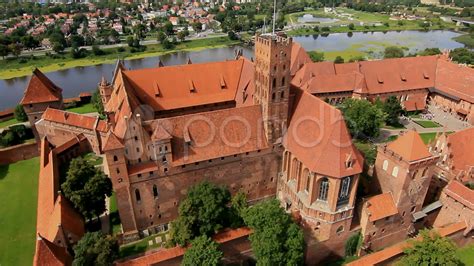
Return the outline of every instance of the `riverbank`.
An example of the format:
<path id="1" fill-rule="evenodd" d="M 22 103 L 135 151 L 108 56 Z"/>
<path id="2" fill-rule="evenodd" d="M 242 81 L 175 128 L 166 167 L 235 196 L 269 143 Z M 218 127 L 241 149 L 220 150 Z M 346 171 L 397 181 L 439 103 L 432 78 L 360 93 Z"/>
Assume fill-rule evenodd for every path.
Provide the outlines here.
<path id="1" fill-rule="evenodd" d="M 136 59 L 148 57 L 158 56 L 171 53 L 183 51 L 195 51 L 199 50 L 223 47 L 239 44 L 240 41 L 231 40 L 227 37 L 217 37 L 187 41 L 178 43 L 173 49 L 168 50 L 163 48 L 161 44 L 151 44 L 146 46 L 146 50 L 142 52 L 132 52 L 128 46 L 126 49 L 114 48 L 103 49 L 106 54 L 101 56 L 91 54 L 84 58 L 78 59 L 74 59 L 68 54 L 63 54 L 58 58 L 54 58 L 47 56 L 40 56 L 29 58 L 25 62 L 21 59 L 0 60 L 0 79 L 8 79 L 30 75 L 35 68 L 39 68 L 44 72 L 48 72 L 72 68 L 111 63 L 115 62 L 118 58 L 123 59 Z"/>
<path id="2" fill-rule="evenodd" d="M 474 33 L 470 33 L 472 34 L 466 34 L 459 36 L 455 38 L 454 39 L 454 40 L 463 44 L 467 46 L 466 47 L 470 48 L 474 48 Z"/>

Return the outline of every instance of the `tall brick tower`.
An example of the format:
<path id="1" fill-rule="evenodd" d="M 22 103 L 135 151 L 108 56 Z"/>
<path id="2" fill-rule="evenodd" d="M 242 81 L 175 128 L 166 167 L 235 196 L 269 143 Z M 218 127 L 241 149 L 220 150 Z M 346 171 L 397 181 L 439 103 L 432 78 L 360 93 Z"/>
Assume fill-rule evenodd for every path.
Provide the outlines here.
<path id="1" fill-rule="evenodd" d="M 105 105 L 108 101 L 110 98 L 111 92 L 112 94 L 113 86 L 104 78 L 106 77 L 102 77 L 101 82 L 98 84 L 99 92 L 101 96 L 102 103 Z"/>
<path id="2" fill-rule="evenodd" d="M 290 73 L 290 60 L 291 54 L 292 38 L 270 34 L 264 34 L 255 36 L 255 80 L 256 90 L 254 96 L 254 103 L 262 105 L 262 110 L 264 122 L 264 128 L 268 141 L 275 143 L 282 137 L 287 126 Z"/>

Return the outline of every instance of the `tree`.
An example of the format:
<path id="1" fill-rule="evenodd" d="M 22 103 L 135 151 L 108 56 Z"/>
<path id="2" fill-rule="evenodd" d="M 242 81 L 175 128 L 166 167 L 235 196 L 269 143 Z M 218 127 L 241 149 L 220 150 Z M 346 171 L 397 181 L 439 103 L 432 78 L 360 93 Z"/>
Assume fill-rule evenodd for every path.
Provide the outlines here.
<path id="1" fill-rule="evenodd" d="M 55 42 L 54 44 L 53 42 L 53 46 L 52 48 L 54 52 L 59 53 L 63 52 L 65 48 L 63 44 L 59 42 Z"/>
<path id="2" fill-rule="evenodd" d="M 163 28 L 164 30 L 167 35 L 171 35 L 174 34 L 173 26 L 174 25 L 170 23 L 172 22 L 166 22 Z"/>
<path id="3" fill-rule="evenodd" d="M 119 245 L 114 237 L 104 235 L 101 231 L 97 232 L 87 232 L 81 239 L 74 248 L 74 255 L 73 265 L 77 266 L 88 265 L 113 265 L 114 260 L 118 258 Z"/>
<path id="4" fill-rule="evenodd" d="M 309 52 L 308 53 L 310 57 L 313 62 L 320 62 L 324 61 L 324 53 L 322 52 L 311 51 Z"/>
<path id="5" fill-rule="evenodd" d="M 235 228 L 240 227 L 244 224 L 243 217 L 244 214 L 248 206 L 247 201 L 246 195 L 244 192 L 240 191 L 231 199 L 231 205 L 229 209 L 229 223 L 231 227 Z"/>
<path id="6" fill-rule="evenodd" d="M 224 253 L 218 249 L 218 244 L 211 239 L 207 236 L 200 236 L 191 241 L 191 247 L 187 249 L 183 257 L 181 265 L 186 266 L 203 265 L 212 266 L 219 265 Z"/>
<path id="7" fill-rule="evenodd" d="M 193 30 L 194 28 L 194 31 L 198 32 L 202 31 L 202 23 L 200 22 L 196 22 L 192 24 Z"/>
<path id="8" fill-rule="evenodd" d="M 361 236 L 360 232 L 349 237 L 345 244 L 345 255 L 348 256 L 354 256 L 356 253 L 357 249 Z"/>
<path id="9" fill-rule="evenodd" d="M 0 45 L 0 56 L 2 56 L 3 60 L 10 52 L 9 47 L 7 45 L 1 44 Z"/>
<path id="10" fill-rule="evenodd" d="M 166 34 L 162 31 L 158 31 L 157 35 L 157 39 L 160 43 L 164 43 L 162 42 L 167 38 Z"/>
<path id="11" fill-rule="evenodd" d="M 173 222 L 172 231 L 171 233 L 174 240 L 177 244 L 182 245 L 186 244 L 189 240 L 199 235 L 211 235 L 224 227 L 228 218 L 228 210 L 226 206 L 230 200 L 230 194 L 228 190 L 224 188 L 208 182 L 202 182 L 190 188 L 185 199 L 181 203 L 178 210 L 179 216 L 177 220 Z"/>
<path id="12" fill-rule="evenodd" d="M 419 53 L 419 55 L 425 56 L 432 55 L 436 55 L 441 54 L 441 50 L 438 48 L 426 48 L 426 49 Z"/>
<path id="13" fill-rule="evenodd" d="M 15 107 L 14 114 L 15 119 L 21 122 L 24 122 L 28 120 L 28 118 L 26 114 L 22 105 L 19 104 Z"/>
<path id="14" fill-rule="evenodd" d="M 186 36 L 186 35 L 184 31 L 181 31 L 177 33 L 177 36 L 178 38 L 181 42 L 185 40 Z"/>
<path id="15" fill-rule="evenodd" d="M 105 118 L 104 106 L 103 105 L 100 94 L 99 90 L 96 90 L 93 94 L 91 98 L 91 102 L 93 107 L 99 114 L 101 118 Z"/>
<path id="16" fill-rule="evenodd" d="M 234 31 L 228 31 L 228 38 L 231 40 L 238 40 L 239 37 L 238 36 Z"/>
<path id="17" fill-rule="evenodd" d="M 355 27 L 354 23 L 350 23 L 348 26 L 349 30 L 354 30 L 355 28 Z"/>
<path id="18" fill-rule="evenodd" d="M 388 125 L 395 126 L 399 125 L 399 117 L 403 112 L 403 110 L 398 99 L 394 96 L 390 96 L 385 102 L 383 105 L 383 110 L 386 115 L 385 120 L 385 121 Z"/>
<path id="19" fill-rule="evenodd" d="M 425 229 L 420 232 L 421 240 L 411 241 L 412 245 L 413 246 L 404 250 L 405 257 L 401 258 L 402 265 L 461 265 L 460 260 L 456 256 L 456 246 L 450 239 L 443 237 L 434 232 Z"/>
<path id="20" fill-rule="evenodd" d="M 404 52 L 400 47 L 392 46 L 388 46 L 390 47 L 386 47 L 384 53 L 384 58 L 399 58 L 404 57 Z"/>
<path id="21" fill-rule="evenodd" d="M 344 58 L 340 57 L 342 56 L 337 56 L 334 61 L 335 64 L 339 64 L 344 63 Z"/>
<path id="22" fill-rule="evenodd" d="M 21 54 L 22 48 L 20 44 L 17 43 L 13 43 L 9 45 L 8 48 L 12 54 L 16 57 L 17 57 Z"/>
<path id="23" fill-rule="evenodd" d="M 105 54 L 104 50 L 100 49 L 101 48 L 97 45 L 92 45 L 92 51 L 94 55 L 98 56 L 103 55 Z"/>
<path id="24" fill-rule="evenodd" d="M 175 45 L 166 38 L 164 41 L 162 41 L 163 48 L 169 50 L 167 49 L 172 49 L 174 46 Z"/>
<path id="25" fill-rule="evenodd" d="M 246 225 L 250 227 L 253 231 L 249 238 L 251 242 L 252 249 L 257 259 L 257 265 L 302 265 L 304 257 L 304 238 L 302 230 L 294 223 L 289 215 L 279 206 L 279 202 L 275 199 L 271 199 L 256 204 L 246 210 L 243 217 Z"/>
<path id="26" fill-rule="evenodd" d="M 353 137 L 361 139 L 376 137 L 380 134 L 380 128 L 384 120 L 384 116 L 382 111 L 377 106 L 373 105 L 367 100 L 351 99 L 346 99 L 341 106 L 342 111 L 348 127 Z"/>
<path id="27" fill-rule="evenodd" d="M 71 160 L 67 173 L 66 180 L 62 183 L 61 187 L 64 194 L 73 204 L 76 209 L 86 218 L 91 218 L 96 217 L 103 213 L 106 209 L 105 200 L 107 196 L 111 196 L 112 192 L 112 184 L 110 179 L 104 175 L 102 171 L 95 167 L 89 162 L 81 157 L 79 157 Z"/>

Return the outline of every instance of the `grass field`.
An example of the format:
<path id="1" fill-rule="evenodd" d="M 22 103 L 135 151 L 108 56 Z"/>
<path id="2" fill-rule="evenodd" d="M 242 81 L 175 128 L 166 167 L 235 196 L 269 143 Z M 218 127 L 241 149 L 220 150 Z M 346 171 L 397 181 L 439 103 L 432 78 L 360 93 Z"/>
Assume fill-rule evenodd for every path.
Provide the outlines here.
<path id="1" fill-rule="evenodd" d="M 464 34 L 466 35 L 462 35 L 454 38 L 452 38 L 456 41 L 466 45 L 467 47 L 474 48 L 474 34 Z"/>
<path id="2" fill-rule="evenodd" d="M 119 256 L 121 258 L 141 253 L 151 249 L 159 247 L 160 245 L 155 242 L 155 238 L 159 236 L 162 240 L 164 246 L 166 242 L 165 234 L 165 232 L 153 235 L 144 238 L 140 240 L 120 247 Z M 149 240 L 153 240 L 153 244 L 149 246 Z"/>
<path id="3" fill-rule="evenodd" d="M 76 113 L 80 114 L 91 113 L 97 112 L 93 106 L 92 103 L 88 103 L 80 106 L 67 109 L 67 111 Z"/>
<path id="4" fill-rule="evenodd" d="M 456 252 L 457 257 L 461 260 L 463 264 L 467 266 L 470 265 L 474 265 L 474 244 L 472 244 L 458 249 Z"/>
<path id="5" fill-rule="evenodd" d="M 413 120 L 415 123 L 423 127 L 424 128 L 436 128 L 441 126 L 437 123 L 429 120 Z"/>
<path id="6" fill-rule="evenodd" d="M 0 123 L 0 128 L 2 128 L 18 123 L 18 121 L 14 118 L 12 118 L 12 119 L 1 122 Z"/>
<path id="7" fill-rule="evenodd" d="M 190 51 L 228 46 L 240 43 L 240 41 L 234 41 L 226 37 L 217 37 L 180 42 L 173 49 L 167 50 L 163 48 L 161 44 L 157 44 L 147 45 L 147 49 L 143 52 L 132 53 L 128 47 L 124 52 L 120 52 L 115 48 L 104 49 L 106 55 L 99 56 L 91 55 L 81 59 L 72 59 L 69 54 L 64 54 L 62 58 L 55 59 L 45 56 L 38 56 L 33 60 L 29 60 L 25 63 L 21 63 L 18 59 L 0 60 L 0 79 L 6 79 L 23 76 L 30 75 L 34 68 L 39 68 L 44 72 L 49 72 L 69 68 L 83 66 L 95 65 L 115 62 L 117 58 L 126 59 L 135 59 L 166 54 L 181 51 Z"/>
<path id="8" fill-rule="evenodd" d="M 0 265 L 31 265 L 33 258 L 35 247 L 35 232 L 37 200 L 37 186 L 39 170 L 39 157 L 8 165 L 0 166 L 0 226 L 1 230 L 0 237 Z"/>

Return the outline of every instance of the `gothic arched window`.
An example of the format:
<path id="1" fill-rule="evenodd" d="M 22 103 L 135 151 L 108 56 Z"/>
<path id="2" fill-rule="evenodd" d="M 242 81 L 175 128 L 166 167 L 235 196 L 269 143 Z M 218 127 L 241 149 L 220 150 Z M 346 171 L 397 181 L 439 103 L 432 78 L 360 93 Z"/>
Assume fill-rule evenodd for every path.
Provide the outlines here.
<path id="1" fill-rule="evenodd" d="M 395 166 L 392 171 L 392 175 L 393 177 L 397 177 L 398 176 L 398 172 L 399 170 L 397 166 Z"/>
<path id="2" fill-rule="evenodd" d="M 157 198 L 158 196 L 158 190 L 156 185 L 153 185 L 153 194 L 154 198 Z"/>
<path id="3" fill-rule="evenodd" d="M 118 161 L 118 158 L 115 154 L 113 158 L 114 161 Z"/>
<path id="4" fill-rule="evenodd" d="M 351 177 L 349 176 L 350 177 L 345 177 L 342 181 L 340 190 L 339 195 L 339 199 L 347 199 L 349 195 L 350 189 Z"/>
<path id="5" fill-rule="evenodd" d="M 138 189 L 136 189 L 135 192 L 136 201 L 139 201 L 137 202 L 141 201 L 141 198 L 140 193 Z"/>
<path id="6" fill-rule="evenodd" d="M 323 178 L 323 179 L 320 183 L 319 190 L 318 199 L 323 201 L 327 201 L 329 185 L 329 180 L 327 178 Z"/>
<path id="7" fill-rule="evenodd" d="M 388 168 L 388 163 L 389 165 L 388 160 L 384 160 L 383 165 L 383 169 L 385 172 Z"/>

